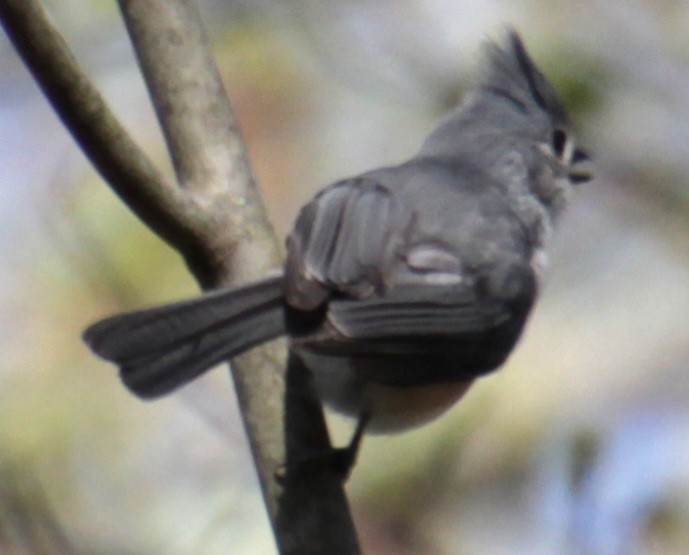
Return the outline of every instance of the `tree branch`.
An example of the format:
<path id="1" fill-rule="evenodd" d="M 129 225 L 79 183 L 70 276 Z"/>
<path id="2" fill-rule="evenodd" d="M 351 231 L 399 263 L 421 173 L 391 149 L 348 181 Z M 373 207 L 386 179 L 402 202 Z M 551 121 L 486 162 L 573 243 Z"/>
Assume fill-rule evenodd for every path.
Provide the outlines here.
<path id="1" fill-rule="evenodd" d="M 83 73 L 37 0 L 0 0 L 0 19 L 32 73 L 70 131 L 110 185 L 144 222 L 182 253 L 195 276 L 204 287 L 241 282 L 264 274 L 279 263 L 279 250 L 247 162 L 230 105 L 212 57 L 194 0 L 118 0 L 165 136 L 181 188 L 163 182 L 157 171 L 124 131 Z M 232 360 L 233 375 L 246 429 L 280 551 L 285 554 L 356 554 L 359 550 L 347 503 L 339 478 L 326 473 L 280 484 L 275 475 L 285 462 L 331 448 L 320 405 L 314 395 L 308 374 L 292 364 L 285 374 L 286 351 L 284 343 L 276 342 Z"/>
<path id="2" fill-rule="evenodd" d="M 172 243 L 180 236 L 193 238 L 194 234 L 189 224 L 189 214 L 193 206 L 177 190 L 166 183 L 153 165 L 115 118 L 98 92 L 78 65 L 68 46 L 56 30 L 48 15 L 37 0 L 0 0 L 0 20 L 19 54 L 63 122 L 97 170 L 131 209 L 166 241 Z"/>
<path id="3" fill-rule="evenodd" d="M 204 29 L 199 23 L 200 18 L 196 4 L 189 2 L 169 2 L 162 0 L 149 0 L 145 2 L 118 0 L 131 39 L 158 115 L 181 186 L 204 192 L 231 188 L 242 199 L 253 195 L 254 187 L 233 113 L 211 54 Z"/>
<path id="4" fill-rule="evenodd" d="M 179 183 L 198 205 L 198 217 L 194 227 L 204 234 L 204 243 L 212 248 L 199 259 L 186 259 L 205 287 L 246 281 L 263 275 L 281 262 L 274 231 L 268 220 L 246 158 L 234 115 L 212 55 L 195 0 L 146 0 L 118 0 L 130 36 L 169 149 Z"/>

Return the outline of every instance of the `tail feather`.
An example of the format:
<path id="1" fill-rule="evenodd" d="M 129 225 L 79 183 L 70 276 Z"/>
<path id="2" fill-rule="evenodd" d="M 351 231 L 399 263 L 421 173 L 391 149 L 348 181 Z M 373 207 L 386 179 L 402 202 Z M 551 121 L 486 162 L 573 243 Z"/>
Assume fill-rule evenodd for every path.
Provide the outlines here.
<path id="1" fill-rule="evenodd" d="M 208 293 L 199 298 L 145 310 L 113 316 L 91 326 L 84 332 L 84 340 L 98 355 L 119 365 L 121 377 L 126 386 L 138 396 L 150 398 L 163 395 L 185 384 L 213 366 L 245 351 L 256 345 L 277 337 L 285 333 L 281 276 L 275 276 L 252 284 Z"/>
<path id="2" fill-rule="evenodd" d="M 217 364 L 241 353 L 256 345 L 278 336 L 284 331 L 282 306 L 275 306 L 274 308 L 246 317 L 241 321 L 233 322 L 222 322 L 216 330 L 185 338 L 176 344 L 169 346 L 165 351 L 148 354 L 121 364 L 120 375 L 126 387 L 141 397 L 152 398 L 166 394 L 187 383 Z"/>

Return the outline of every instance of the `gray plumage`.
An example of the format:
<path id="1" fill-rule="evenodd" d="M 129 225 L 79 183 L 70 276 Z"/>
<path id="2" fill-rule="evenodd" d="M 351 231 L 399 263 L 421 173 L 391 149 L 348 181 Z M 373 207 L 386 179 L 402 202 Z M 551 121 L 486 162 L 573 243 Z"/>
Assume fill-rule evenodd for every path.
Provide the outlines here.
<path id="1" fill-rule="evenodd" d="M 130 390 L 142 397 L 156 397 L 170 392 L 217 364 L 256 345 L 284 334 L 282 276 L 272 276 L 261 281 L 243 287 L 214 291 L 197 298 L 136 312 L 122 314 L 100 321 L 87 329 L 84 337 L 89 346 L 102 357 L 118 364 L 123 381 Z"/>
<path id="2" fill-rule="evenodd" d="M 427 407 L 421 416 L 385 416 L 390 390 L 408 393 L 418 387 L 436 393 L 436 384 L 465 384 L 501 366 L 517 341 L 536 296 L 545 264 L 544 247 L 574 185 L 589 178 L 586 154 L 574 147 L 569 120 L 555 91 L 531 61 L 516 33 L 510 33 L 504 46 L 490 42 L 485 49 L 485 73 L 477 89 L 429 135 L 416 156 L 399 166 L 382 168 L 334 184 L 321 191 L 301 211 L 288 241 L 284 275 L 172 305 L 112 317 L 87 329 L 84 339 L 99 355 L 118 364 L 125 384 L 137 395 L 153 398 L 179 387 L 213 365 L 287 332 L 292 350 L 311 369 L 324 400 L 345 413 L 371 416 L 370 429 L 401 429 L 435 416 L 438 411 Z"/>

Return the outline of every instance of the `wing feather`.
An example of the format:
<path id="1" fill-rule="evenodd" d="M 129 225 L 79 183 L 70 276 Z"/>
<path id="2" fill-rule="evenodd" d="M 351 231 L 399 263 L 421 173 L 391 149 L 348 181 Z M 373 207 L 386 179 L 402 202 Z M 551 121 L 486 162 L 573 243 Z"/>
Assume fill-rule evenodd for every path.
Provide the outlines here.
<path id="1" fill-rule="evenodd" d="M 396 211 L 389 191 L 373 179 L 359 178 L 335 184 L 316 196 L 300 213 L 294 230 L 288 239 L 288 256 L 286 266 L 286 301 L 296 309 L 313 310 L 333 294 L 344 294 L 359 298 L 364 298 L 380 287 L 394 252 L 394 242 L 399 235 L 394 232 Z"/>
<path id="2" fill-rule="evenodd" d="M 415 337 L 446 336 L 457 336 L 463 334 L 480 333 L 503 323 L 511 315 L 500 302 L 480 302 L 466 298 L 462 301 L 450 304 L 438 301 L 406 299 L 403 293 L 389 298 L 373 298 L 354 302 L 348 301 L 335 301 L 330 303 L 328 314 L 329 322 L 345 337 L 351 339 L 371 339 L 400 336 Z"/>

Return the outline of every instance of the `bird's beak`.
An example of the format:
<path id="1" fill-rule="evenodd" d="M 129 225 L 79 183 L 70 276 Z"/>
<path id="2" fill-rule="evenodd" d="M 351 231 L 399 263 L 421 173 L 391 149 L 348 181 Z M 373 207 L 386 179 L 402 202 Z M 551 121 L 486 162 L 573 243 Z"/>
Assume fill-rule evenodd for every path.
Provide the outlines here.
<path id="1" fill-rule="evenodd" d="M 593 176 L 593 169 L 590 157 L 586 152 L 580 149 L 575 149 L 569 169 L 568 176 L 571 183 L 578 184 L 589 181 Z"/>

